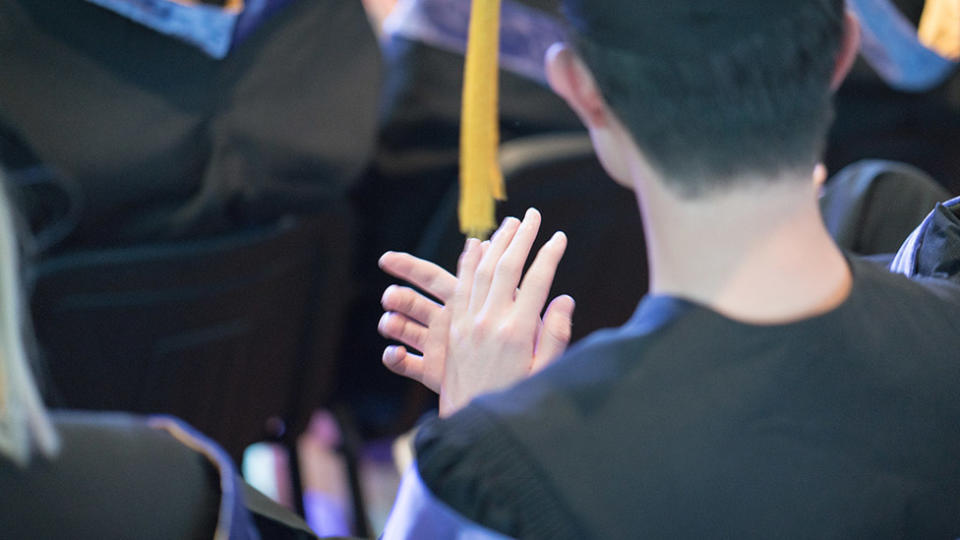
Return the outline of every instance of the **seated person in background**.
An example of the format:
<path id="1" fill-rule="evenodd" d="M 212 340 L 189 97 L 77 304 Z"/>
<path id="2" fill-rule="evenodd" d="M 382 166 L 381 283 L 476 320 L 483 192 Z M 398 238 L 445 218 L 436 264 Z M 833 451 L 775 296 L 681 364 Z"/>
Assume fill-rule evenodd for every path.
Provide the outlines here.
<path id="1" fill-rule="evenodd" d="M 266 223 L 290 214 L 326 214 L 342 211 L 347 193 L 365 168 L 373 150 L 380 83 L 380 52 L 360 1 L 269 0 L 182 2 L 170 0 L 82 0 L 65 3 L 54 0 L 12 0 L 0 3 L 0 79 L 17 83 L 0 85 L 0 121 L 14 130 L 42 163 L 53 165 L 73 184 L 63 191 L 77 211 L 70 231 L 55 248 L 56 252 L 215 236 Z"/>
<path id="2" fill-rule="evenodd" d="M 828 235 L 818 209 L 813 170 L 820 159 L 832 112 L 831 97 L 857 53 L 857 25 L 840 0 L 651 2 L 647 0 L 565 0 L 574 45 L 555 47 L 548 58 L 549 81 L 588 125 L 598 156 L 612 177 L 635 190 L 644 222 L 650 268 L 650 292 L 625 326 L 593 335 L 552 363 L 564 346 L 573 304 L 566 296 L 555 299 L 539 320 L 566 239 L 559 233 L 543 246 L 521 282 L 521 272 L 540 222 L 537 212 L 505 221 L 489 243 L 468 240 L 455 278 L 425 261 L 392 252 L 381 258 L 383 268 L 436 296 L 443 306 L 402 287 L 386 291 L 381 331 L 424 355 L 393 346 L 383 353 L 386 365 L 439 391 L 441 417 L 424 423 L 416 439 L 416 463 L 405 476 L 384 537 L 439 538 L 467 532 L 479 537 L 562 538 L 952 538 L 960 534 L 960 397 L 955 388 L 960 376 L 960 285 L 935 274 L 909 279 L 842 252 Z"/>
<path id="3" fill-rule="evenodd" d="M 28 321 L 20 288 L 17 236 L 4 186 L 0 191 L 0 387 L 0 520 L 3 538 L 232 538 L 311 538 L 315 537 L 303 521 L 254 490 L 239 478 L 223 450 L 181 422 L 167 416 L 145 419 L 123 414 L 60 412 L 50 415 L 43 406 L 27 356 Z"/>

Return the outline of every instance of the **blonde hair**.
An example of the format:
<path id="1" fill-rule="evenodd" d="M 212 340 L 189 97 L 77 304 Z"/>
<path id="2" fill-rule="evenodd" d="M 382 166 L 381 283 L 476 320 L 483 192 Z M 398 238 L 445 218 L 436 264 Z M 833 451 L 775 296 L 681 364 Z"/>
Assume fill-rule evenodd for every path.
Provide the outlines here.
<path id="1" fill-rule="evenodd" d="M 0 457 L 9 459 L 20 465 L 27 464 L 35 450 L 48 457 L 54 456 L 59 451 L 59 439 L 44 406 L 28 362 L 24 332 L 29 328 L 25 323 L 25 306 L 19 266 L 19 247 L 13 212 L 6 190 L 6 178 L 0 169 Z"/>

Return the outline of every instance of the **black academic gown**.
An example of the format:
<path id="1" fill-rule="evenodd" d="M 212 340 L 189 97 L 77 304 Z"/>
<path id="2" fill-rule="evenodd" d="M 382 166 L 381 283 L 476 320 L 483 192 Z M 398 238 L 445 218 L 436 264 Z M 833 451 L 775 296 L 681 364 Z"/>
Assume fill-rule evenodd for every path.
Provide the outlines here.
<path id="1" fill-rule="evenodd" d="M 199 237 L 232 231 L 294 213 L 322 213 L 335 206 L 339 212 L 345 207 L 345 193 L 365 167 L 373 146 L 380 81 L 380 51 L 360 1 L 295 0 L 270 16 L 220 61 L 196 48 L 87 1 L 11 0 L 0 2 L 0 123 L 11 127 L 36 154 L 39 161 L 54 166 L 64 179 L 60 195 L 70 196 L 69 233 L 57 248 L 114 247 L 135 243 Z"/>

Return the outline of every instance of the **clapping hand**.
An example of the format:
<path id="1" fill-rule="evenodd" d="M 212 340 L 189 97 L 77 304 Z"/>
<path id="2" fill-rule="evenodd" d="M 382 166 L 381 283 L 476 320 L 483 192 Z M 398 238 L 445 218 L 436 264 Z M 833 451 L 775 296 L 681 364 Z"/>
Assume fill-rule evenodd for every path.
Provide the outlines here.
<path id="1" fill-rule="evenodd" d="M 387 272 L 410 283 L 438 299 L 438 303 L 408 287 L 392 286 L 385 291 L 382 302 L 386 311 L 379 325 L 381 334 L 404 344 L 385 348 L 383 362 L 392 371 L 419 381 L 440 394 L 441 415 L 452 414 L 476 395 L 508 386 L 549 364 L 564 351 L 570 339 L 573 299 L 566 295 L 555 298 L 540 319 L 559 262 L 566 246 L 566 236 L 557 232 L 540 250 L 525 276 L 522 271 L 540 227 L 540 214 L 531 208 L 522 222 L 514 218 L 506 219 L 490 241 L 469 240 L 460 258 L 456 277 L 434 264 L 404 253 L 386 253 L 379 264 Z M 422 357 L 410 352 L 407 347 L 423 352 Z"/>

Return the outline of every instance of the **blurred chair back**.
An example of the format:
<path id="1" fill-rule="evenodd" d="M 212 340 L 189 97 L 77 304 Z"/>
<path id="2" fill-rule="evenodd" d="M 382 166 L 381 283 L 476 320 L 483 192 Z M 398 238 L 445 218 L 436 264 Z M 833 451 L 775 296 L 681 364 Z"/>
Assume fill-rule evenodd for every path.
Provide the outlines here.
<path id="1" fill-rule="evenodd" d="M 345 269 L 349 248 L 344 222 L 330 217 L 323 219 L 283 219 L 278 222 L 215 238 L 72 253 L 43 260 L 36 269 L 32 308 L 40 348 L 61 406 L 72 408 L 174 414 L 219 442 L 238 463 L 244 447 L 265 437 L 267 422 L 273 422 L 272 432 L 283 431 L 275 421 L 303 423 L 308 399 L 302 385 L 309 385 L 310 399 L 323 400 L 331 390 L 334 345 L 340 329 L 339 316 L 350 292 Z"/>
<path id="2" fill-rule="evenodd" d="M 934 208 L 936 204 L 950 198 L 949 192 L 918 168 L 903 163 L 884 160 L 863 160 L 847 166 L 831 177 L 824 186 L 819 202 L 825 223 L 830 233 L 841 248 L 862 255 L 894 255 L 907 237 Z"/>
<path id="3" fill-rule="evenodd" d="M 573 329 L 574 341 L 600 328 L 622 325 L 630 317 L 649 285 L 642 223 L 634 194 L 609 178 L 596 158 L 587 135 L 581 132 L 524 137 L 501 145 L 501 159 L 509 200 L 498 205 L 498 217 L 521 216 L 528 207 L 537 207 L 543 214 L 542 230 L 534 249 L 538 249 L 554 230 L 563 230 L 569 237 L 568 247 L 557 273 L 551 295 L 570 294 L 577 302 Z M 437 262 L 448 269 L 454 268 L 463 243 L 457 224 L 457 190 L 455 185 L 437 211 L 418 249 L 418 255 Z"/>

